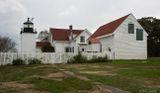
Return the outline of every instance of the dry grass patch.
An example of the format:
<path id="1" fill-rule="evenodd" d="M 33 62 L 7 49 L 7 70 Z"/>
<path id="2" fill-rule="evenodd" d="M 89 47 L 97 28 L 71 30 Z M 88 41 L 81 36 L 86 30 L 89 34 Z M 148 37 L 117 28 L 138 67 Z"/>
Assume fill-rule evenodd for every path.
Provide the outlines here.
<path id="1" fill-rule="evenodd" d="M 134 78 L 135 82 L 141 82 L 141 85 L 142 83 L 144 87 L 153 88 L 159 88 L 160 90 L 160 84 L 156 83 L 158 82 L 153 80 L 154 79 L 142 78 L 144 79 L 140 78 L 135 78 L 135 80 Z"/>
<path id="2" fill-rule="evenodd" d="M 73 65 L 68 65 L 64 67 L 67 68 L 74 68 L 78 70 L 82 70 L 88 68 L 88 66 L 84 64 L 71 64 Z"/>
<path id="3" fill-rule="evenodd" d="M 69 76 L 62 72 L 58 72 L 56 73 L 50 73 L 46 76 L 49 78 L 64 78 Z"/>
<path id="4" fill-rule="evenodd" d="M 92 68 L 96 68 L 94 69 L 102 68 L 102 66 L 98 65 L 93 65 L 89 67 Z"/>
<path id="5" fill-rule="evenodd" d="M 160 85 L 150 85 L 146 87 L 152 88 L 156 88 L 160 89 Z"/>
<path id="6" fill-rule="evenodd" d="M 81 80 L 88 81 L 89 79 L 87 77 L 78 75 L 73 72 L 68 71 L 64 71 L 65 74 L 70 76 L 75 77 Z"/>
<path id="7" fill-rule="evenodd" d="M 116 70 L 126 70 L 131 68 L 127 68 L 125 67 L 123 68 L 119 68 Z"/>
<path id="8" fill-rule="evenodd" d="M 62 72 L 56 72 L 54 73 L 50 73 L 47 75 L 42 76 L 40 75 L 35 75 L 28 77 L 31 78 L 39 78 L 48 79 L 60 81 L 63 81 L 64 77 L 65 78 L 70 76 Z"/>
<path id="9" fill-rule="evenodd" d="M 5 82 L 0 84 L 0 89 L 5 90 L 3 89 L 8 90 L 15 90 L 16 92 L 17 93 L 48 93 L 50 92 L 46 92 L 35 90 L 34 88 L 36 87 L 32 84 L 25 84 L 19 83 L 15 81 L 11 82 Z"/>
<path id="10" fill-rule="evenodd" d="M 116 76 L 117 74 L 112 72 L 106 71 L 80 71 L 80 73 L 85 74 L 89 74 L 102 76 Z"/>
<path id="11" fill-rule="evenodd" d="M 48 65 L 41 65 L 32 67 L 30 68 L 34 69 L 42 68 L 47 67 L 51 67 Z"/>
<path id="12" fill-rule="evenodd" d="M 1 83 L 0 89 L 1 87 L 1 89 L 4 88 L 10 88 L 19 89 L 23 89 L 34 88 L 34 85 L 30 84 L 24 84 L 18 83 L 14 81 L 13 82 L 9 82 Z"/>
<path id="13" fill-rule="evenodd" d="M 30 89 L 26 89 L 24 90 L 20 90 L 16 93 L 51 93 L 49 92 L 40 91 L 36 90 Z"/>
<path id="14" fill-rule="evenodd" d="M 78 93 L 114 93 L 112 91 L 108 89 L 103 86 L 99 85 L 98 85 L 91 90 L 78 91 Z"/>
<path id="15" fill-rule="evenodd" d="M 154 88 L 160 88 L 160 85 L 159 84 L 155 84 L 153 81 L 147 80 L 143 82 L 145 83 L 143 84 L 147 87 Z"/>
<path id="16" fill-rule="evenodd" d="M 113 93 L 111 92 L 105 92 L 98 89 L 93 89 L 95 90 L 85 91 L 79 91 L 76 93 Z"/>
<path id="17" fill-rule="evenodd" d="M 66 67 L 86 67 L 86 64 L 73 64 L 68 66 Z"/>
<path id="18" fill-rule="evenodd" d="M 90 66 L 90 68 L 99 69 L 103 68 L 108 69 L 113 69 L 115 67 L 111 66 L 101 65 L 94 65 Z"/>
<path id="19" fill-rule="evenodd" d="M 101 65 L 91 64 L 90 65 L 84 64 L 83 64 L 72 64 L 74 65 L 70 65 L 63 68 L 71 70 L 75 69 L 76 71 L 80 71 L 93 70 L 101 70 L 108 69 L 106 70 L 111 69 L 115 68 L 112 66 Z"/>
<path id="20" fill-rule="evenodd" d="M 86 93 L 112 93 L 110 90 L 102 88 L 97 88 L 93 90 Z"/>

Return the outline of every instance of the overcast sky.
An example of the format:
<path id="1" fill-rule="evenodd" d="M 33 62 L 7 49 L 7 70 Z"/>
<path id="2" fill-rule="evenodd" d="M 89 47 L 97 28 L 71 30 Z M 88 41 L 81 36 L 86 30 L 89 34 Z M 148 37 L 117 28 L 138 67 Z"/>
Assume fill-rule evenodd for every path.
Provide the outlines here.
<path id="1" fill-rule="evenodd" d="M 47 30 L 51 27 L 55 27 L 68 28 L 69 25 L 72 24 L 74 28 L 83 29 L 87 28 L 89 31 L 93 33 L 99 26 L 107 23 L 113 20 L 128 14 L 131 13 L 137 18 L 151 16 L 159 18 L 160 16 L 160 0 L 0 0 L 0 32 L 1 36 L 7 36 L 11 37 L 16 41 L 20 40 L 20 29 L 23 25 L 22 24 L 26 19 L 28 17 L 33 17 L 34 19 L 35 26 L 37 29 L 39 31 L 47 29 Z"/>

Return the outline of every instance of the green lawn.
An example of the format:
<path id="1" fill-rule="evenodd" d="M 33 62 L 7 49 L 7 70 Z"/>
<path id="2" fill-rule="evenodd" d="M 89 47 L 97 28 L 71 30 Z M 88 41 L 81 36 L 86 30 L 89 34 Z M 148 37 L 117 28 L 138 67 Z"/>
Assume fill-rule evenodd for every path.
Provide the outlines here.
<path id="1" fill-rule="evenodd" d="M 160 58 L 151 58 L 146 61 L 133 61 L 135 60 L 129 61 L 119 60 L 106 63 L 76 64 L 70 64 L 48 65 L 39 65 L 17 66 L 0 66 L 0 93 L 92 93 L 96 88 L 97 90 L 97 82 L 104 86 L 107 85 L 111 86 L 134 93 L 160 93 Z M 64 73 L 64 71 L 74 72 L 74 75 Z M 88 79 L 88 80 L 82 79 L 78 77 L 84 77 Z"/>

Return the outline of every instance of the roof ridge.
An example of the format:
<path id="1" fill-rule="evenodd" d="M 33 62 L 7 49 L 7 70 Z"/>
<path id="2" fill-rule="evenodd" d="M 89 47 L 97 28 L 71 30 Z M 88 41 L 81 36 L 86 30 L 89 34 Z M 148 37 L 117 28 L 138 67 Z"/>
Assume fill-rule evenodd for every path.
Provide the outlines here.
<path id="1" fill-rule="evenodd" d="M 116 20 L 111 21 L 99 27 L 102 27 L 106 25 L 115 22 L 121 19 L 125 18 L 126 19 L 128 16 L 131 15 L 131 13 L 127 15 L 124 16 L 116 19 Z M 126 17 L 126 18 L 125 17 Z"/>
<path id="2" fill-rule="evenodd" d="M 61 30 L 71 30 L 68 28 L 69 29 L 66 28 L 51 28 L 49 29 Z M 76 30 L 80 31 L 84 31 L 86 29 L 72 29 L 76 31 Z"/>
<path id="3" fill-rule="evenodd" d="M 89 38 L 89 39 L 94 38 L 108 34 L 113 33 L 120 25 L 121 24 L 125 21 L 126 17 L 127 19 L 129 15 L 131 15 L 132 14 L 128 14 L 128 15 L 126 15 L 117 19 L 110 22 L 106 24 L 99 27 Z"/>
<path id="4" fill-rule="evenodd" d="M 60 29 L 50 28 L 50 31 L 52 35 L 52 39 L 54 40 L 65 41 L 69 41 L 69 37 L 71 33 L 70 34 L 71 30 L 69 29 Z M 74 35 L 78 35 L 77 36 L 81 34 L 84 30 L 73 30 L 75 29 L 72 30 Z"/>

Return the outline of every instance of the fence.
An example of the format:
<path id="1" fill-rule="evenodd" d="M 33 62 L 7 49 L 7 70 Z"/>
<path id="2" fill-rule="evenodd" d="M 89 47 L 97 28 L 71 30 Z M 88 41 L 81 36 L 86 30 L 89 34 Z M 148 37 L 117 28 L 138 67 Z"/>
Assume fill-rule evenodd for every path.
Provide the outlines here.
<path id="1" fill-rule="evenodd" d="M 58 53 L 34 53 L 30 54 L 22 53 L 0 53 L 0 65 L 3 65 L 12 64 L 12 61 L 16 59 L 20 59 L 18 58 L 25 60 L 26 64 L 28 64 L 28 60 L 36 58 L 37 59 L 41 60 L 42 62 L 42 63 L 46 64 L 50 64 L 63 63 L 67 63 L 67 60 L 71 58 L 75 55 L 77 54 L 72 53 L 68 53 L 70 54 L 66 53 L 62 54 Z M 104 54 L 100 53 L 83 53 L 81 54 L 85 56 L 89 59 L 90 59 L 95 56 L 105 56 Z"/>

